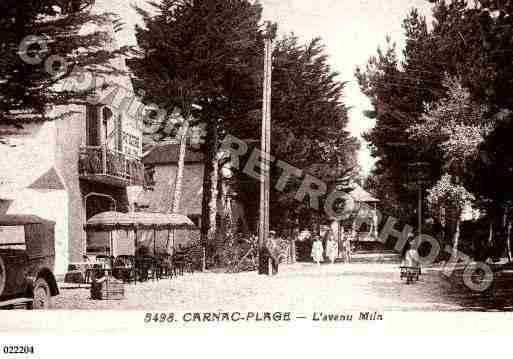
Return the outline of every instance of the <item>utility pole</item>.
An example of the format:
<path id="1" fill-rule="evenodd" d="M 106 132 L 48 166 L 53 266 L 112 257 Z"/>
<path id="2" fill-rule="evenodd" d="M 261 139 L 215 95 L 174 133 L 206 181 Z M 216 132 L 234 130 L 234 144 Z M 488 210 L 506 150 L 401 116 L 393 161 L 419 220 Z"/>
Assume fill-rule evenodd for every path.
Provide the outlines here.
<path id="1" fill-rule="evenodd" d="M 269 229 L 269 203 L 270 181 L 269 173 L 270 167 L 270 154 L 271 148 L 270 144 L 271 136 L 271 84 L 272 62 L 272 41 L 274 36 L 273 31 L 273 26 L 267 21 L 264 36 L 264 68 L 263 91 L 262 126 L 261 142 L 262 162 L 260 177 L 260 192 L 259 225 L 259 236 L 258 240 L 259 254 L 259 274 L 269 274 L 269 268 L 268 259 L 265 253 L 265 243 L 268 237 Z"/>

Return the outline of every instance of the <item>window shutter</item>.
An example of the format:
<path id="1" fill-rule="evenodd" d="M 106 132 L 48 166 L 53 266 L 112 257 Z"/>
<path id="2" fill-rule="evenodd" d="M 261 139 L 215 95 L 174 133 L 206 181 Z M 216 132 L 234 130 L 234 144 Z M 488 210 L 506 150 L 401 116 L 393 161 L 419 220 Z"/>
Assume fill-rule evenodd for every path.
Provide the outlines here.
<path id="1" fill-rule="evenodd" d="M 116 146 L 117 151 L 122 152 L 123 152 L 123 135 L 122 122 L 122 118 L 121 114 L 118 114 L 116 118 L 116 129 L 117 133 Z"/>

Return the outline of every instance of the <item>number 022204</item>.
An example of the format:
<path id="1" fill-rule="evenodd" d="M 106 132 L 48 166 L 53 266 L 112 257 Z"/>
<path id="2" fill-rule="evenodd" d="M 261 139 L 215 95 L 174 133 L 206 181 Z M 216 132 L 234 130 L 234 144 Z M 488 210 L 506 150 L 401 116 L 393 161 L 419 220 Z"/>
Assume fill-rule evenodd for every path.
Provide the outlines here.
<path id="1" fill-rule="evenodd" d="M 3 348 L 3 354 L 34 354 L 35 352 L 34 347 L 29 345 L 4 345 Z"/>

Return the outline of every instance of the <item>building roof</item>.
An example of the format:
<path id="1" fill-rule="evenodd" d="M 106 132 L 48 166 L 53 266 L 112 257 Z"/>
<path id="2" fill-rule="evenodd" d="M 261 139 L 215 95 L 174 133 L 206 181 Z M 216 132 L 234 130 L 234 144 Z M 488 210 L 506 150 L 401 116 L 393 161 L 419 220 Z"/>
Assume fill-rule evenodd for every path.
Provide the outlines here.
<path id="1" fill-rule="evenodd" d="M 189 172 L 185 170 L 182 182 L 182 192 L 180 208 L 182 213 L 188 216 L 197 216 L 202 214 L 203 176 L 191 176 Z M 163 186 L 157 186 L 152 191 L 151 189 L 142 191 L 137 198 L 136 203 L 139 206 L 145 208 L 150 211 L 159 212 L 167 212 L 172 202 L 174 190 L 174 183 Z"/>
<path id="2" fill-rule="evenodd" d="M 142 160 L 144 164 L 148 165 L 169 164 L 178 163 L 179 155 L 179 149 L 180 145 L 176 143 L 169 143 L 165 144 L 161 144 L 157 145 L 152 149 L 144 156 Z M 204 158 L 203 153 L 196 149 L 192 148 L 189 145 L 186 150 L 185 157 L 185 163 L 198 163 L 203 162 Z"/>
<path id="3" fill-rule="evenodd" d="M 28 215 L 16 214 L 8 215 L 0 215 L 0 225 L 8 226 L 9 225 L 17 225 L 34 224 L 51 223 L 55 223 L 53 222 L 34 215 Z"/>
<path id="4" fill-rule="evenodd" d="M 353 189 L 349 191 L 349 195 L 357 202 L 369 202 L 367 203 L 375 202 L 379 202 L 379 200 L 374 197 L 360 186 L 361 185 L 355 184 L 354 183 Z"/>
<path id="5" fill-rule="evenodd" d="M 59 190 L 63 190 L 65 189 L 64 185 L 61 180 L 54 167 L 50 169 L 34 181 L 28 188 L 33 189 L 40 189 Z"/>

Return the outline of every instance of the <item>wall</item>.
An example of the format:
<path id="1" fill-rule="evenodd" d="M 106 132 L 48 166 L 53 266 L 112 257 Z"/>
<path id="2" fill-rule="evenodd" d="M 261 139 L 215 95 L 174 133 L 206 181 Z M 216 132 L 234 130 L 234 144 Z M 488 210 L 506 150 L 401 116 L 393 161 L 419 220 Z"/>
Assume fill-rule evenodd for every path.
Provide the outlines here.
<path id="1" fill-rule="evenodd" d="M 78 170 L 78 162 L 80 145 L 85 144 L 86 123 L 85 125 L 85 106 L 67 106 L 53 110 L 54 114 L 66 111 L 74 111 L 62 119 L 55 121 L 56 127 L 56 140 L 55 162 L 58 172 L 63 179 L 69 196 L 69 200 L 67 204 L 68 220 L 69 246 L 68 261 L 81 261 L 85 248 L 85 234 L 83 227 L 85 220 L 85 212 L 79 183 Z"/>
<path id="2" fill-rule="evenodd" d="M 15 147 L 7 146 L 0 146 L 0 193 L 10 192 L 14 193 L 19 189 L 27 187 L 47 171 L 54 165 L 55 137 L 55 125 L 52 121 L 34 124 L 27 124 L 15 135 L 8 136 L 9 142 Z"/>
<path id="3" fill-rule="evenodd" d="M 111 201 L 102 197 L 90 196 L 87 203 L 90 212 L 86 214 L 86 207 L 85 196 L 92 192 L 101 193 L 113 197 L 116 202 L 116 210 L 123 212 L 128 212 L 128 204 L 127 191 L 125 187 L 112 186 L 97 182 L 84 181 L 79 179 L 78 163 L 80 146 L 86 145 L 86 120 L 85 106 L 66 106 L 65 108 L 57 109 L 53 112 L 73 111 L 63 119 L 56 121 L 56 141 L 55 162 L 59 173 L 63 178 L 69 194 L 68 210 L 69 216 L 69 260 L 73 262 L 81 261 L 86 249 L 86 234 L 83 227 L 86 222 L 87 218 L 99 212 L 111 209 Z"/>
<path id="4" fill-rule="evenodd" d="M 39 188 L 35 189 L 28 188 L 39 178 L 53 168 L 59 172 L 55 165 L 56 141 L 56 121 L 33 124 L 28 124 L 16 135 L 9 136 L 10 141 L 16 147 L 0 146 L 0 166 L 3 170 L 0 175 L 0 196 L 9 199 L 6 214 L 33 214 L 55 222 L 56 273 L 63 274 L 67 267 L 68 259 L 68 245 L 70 234 L 68 225 L 69 207 L 69 197 L 65 188 L 57 190 Z M 60 175 L 60 180 L 64 181 Z"/>

